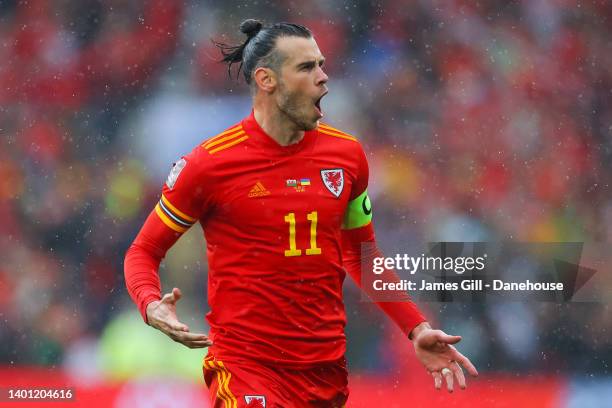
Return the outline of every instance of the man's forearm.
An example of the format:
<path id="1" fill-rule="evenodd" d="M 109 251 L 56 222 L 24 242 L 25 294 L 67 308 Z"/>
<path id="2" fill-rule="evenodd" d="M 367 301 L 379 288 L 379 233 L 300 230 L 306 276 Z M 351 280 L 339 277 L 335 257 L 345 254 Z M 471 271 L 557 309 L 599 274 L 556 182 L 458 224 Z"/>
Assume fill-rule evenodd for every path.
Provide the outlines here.
<path id="1" fill-rule="evenodd" d="M 369 296 L 373 298 L 376 295 L 371 288 L 363 284 L 361 274 L 361 266 L 364 259 L 366 264 L 372 265 L 371 260 L 383 255 L 376 245 L 374 231 L 372 225 L 370 225 L 352 230 L 345 230 L 342 232 L 343 238 L 343 262 L 346 270 L 360 288 Z M 386 315 L 391 318 L 402 331 L 408 336 L 420 324 L 427 321 L 419 309 L 406 293 L 402 294 L 398 293 L 394 301 L 376 302 Z M 387 281 L 400 280 L 393 270 L 386 270 L 382 276 Z M 364 243 L 368 245 L 361 245 Z"/>
<path id="2" fill-rule="evenodd" d="M 127 289 L 131 297 L 137 306 L 142 316 L 144 321 L 148 323 L 147 319 L 146 308 L 150 302 L 161 299 L 161 287 L 158 270 L 161 259 L 156 258 L 140 246 L 136 244 L 132 244 L 126 254 L 124 262 L 124 275 Z"/>
<path id="3" fill-rule="evenodd" d="M 124 264 L 124 277 L 129 294 L 138 307 L 143 319 L 147 323 L 146 307 L 150 302 L 161 299 L 161 286 L 158 272 L 160 263 L 167 251 L 178 239 L 180 235 L 168 228 L 153 211 L 146 220 L 131 246 L 126 253 Z"/>

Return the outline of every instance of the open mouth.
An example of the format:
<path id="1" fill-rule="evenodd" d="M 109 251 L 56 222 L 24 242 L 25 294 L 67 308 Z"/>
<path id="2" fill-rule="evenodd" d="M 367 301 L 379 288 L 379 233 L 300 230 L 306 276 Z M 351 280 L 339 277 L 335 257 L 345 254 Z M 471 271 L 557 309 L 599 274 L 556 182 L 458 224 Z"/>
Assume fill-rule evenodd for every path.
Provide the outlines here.
<path id="1" fill-rule="evenodd" d="M 323 116 L 321 106 L 321 101 L 323 97 L 327 94 L 327 92 L 323 94 L 319 97 L 319 98 L 315 100 L 314 105 L 316 110 L 320 117 L 322 117 Z"/>

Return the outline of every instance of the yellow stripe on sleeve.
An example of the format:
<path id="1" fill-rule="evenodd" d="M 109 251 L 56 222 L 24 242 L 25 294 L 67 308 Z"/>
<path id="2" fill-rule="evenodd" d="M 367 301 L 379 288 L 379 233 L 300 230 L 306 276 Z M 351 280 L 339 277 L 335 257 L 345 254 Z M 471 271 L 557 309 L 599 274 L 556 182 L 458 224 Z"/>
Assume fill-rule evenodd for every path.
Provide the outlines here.
<path id="1" fill-rule="evenodd" d="M 160 207 L 158 203 L 155 208 L 155 212 L 166 225 L 173 230 L 180 233 L 187 231 L 187 228 L 180 226 L 175 223 L 169 218 L 166 215 Z"/>
<path id="2" fill-rule="evenodd" d="M 234 132 L 238 130 L 242 129 L 242 125 L 238 125 L 223 132 L 209 139 L 202 144 L 203 147 L 207 147 L 207 145 L 223 136 Z"/>
<path id="3" fill-rule="evenodd" d="M 162 199 L 164 204 L 174 213 L 187 221 L 192 223 L 196 221 L 196 218 L 191 217 L 182 212 L 170 203 L 168 199 L 162 194 L 161 200 Z"/>
<path id="4" fill-rule="evenodd" d="M 321 128 L 325 130 L 350 137 L 356 138 L 352 135 L 333 127 L 323 123 L 319 123 L 319 128 Z"/>
<path id="5" fill-rule="evenodd" d="M 230 140 L 242 135 L 246 134 L 244 130 L 239 130 L 238 132 L 231 134 L 227 136 L 211 142 L 204 145 L 204 149 L 209 149 L 215 146 L 223 143 Z"/>
<path id="6" fill-rule="evenodd" d="M 227 143 L 220 146 L 209 151 L 210 154 L 213 154 L 219 151 L 226 149 L 235 145 L 247 139 L 248 139 L 248 135 L 246 135 L 238 139 Z"/>
<path id="7" fill-rule="evenodd" d="M 325 126 L 319 126 L 319 130 L 321 131 L 321 130 L 331 134 L 339 135 L 356 139 L 355 137 L 345 132 L 332 128 Z"/>
<path id="8" fill-rule="evenodd" d="M 349 136 L 345 134 L 336 133 L 328 130 L 327 129 L 319 128 L 319 132 L 323 134 L 329 135 L 331 136 L 340 138 L 357 142 L 357 139 L 351 136 Z"/>

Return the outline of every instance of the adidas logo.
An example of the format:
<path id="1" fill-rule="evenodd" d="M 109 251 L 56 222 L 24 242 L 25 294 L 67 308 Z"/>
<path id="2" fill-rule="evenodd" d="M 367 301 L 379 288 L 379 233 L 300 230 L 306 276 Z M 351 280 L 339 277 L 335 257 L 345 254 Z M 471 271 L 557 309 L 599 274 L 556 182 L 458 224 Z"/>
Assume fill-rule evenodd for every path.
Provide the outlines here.
<path id="1" fill-rule="evenodd" d="M 264 186 L 261 182 L 257 182 L 252 188 L 248 194 L 249 199 L 250 198 L 266 196 L 271 194 Z"/>

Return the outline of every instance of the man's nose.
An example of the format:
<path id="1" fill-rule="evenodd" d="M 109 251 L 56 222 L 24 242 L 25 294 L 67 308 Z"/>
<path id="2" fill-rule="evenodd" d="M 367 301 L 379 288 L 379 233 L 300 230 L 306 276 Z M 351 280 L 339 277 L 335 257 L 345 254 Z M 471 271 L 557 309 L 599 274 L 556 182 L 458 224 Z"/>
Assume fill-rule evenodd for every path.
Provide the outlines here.
<path id="1" fill-rule="evenodd" d="M 318 69 L 317 85 L 327 84 L 329 78 L 328 76 L 325 72 L 322 67 L 319 66 Z"/>

